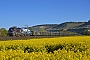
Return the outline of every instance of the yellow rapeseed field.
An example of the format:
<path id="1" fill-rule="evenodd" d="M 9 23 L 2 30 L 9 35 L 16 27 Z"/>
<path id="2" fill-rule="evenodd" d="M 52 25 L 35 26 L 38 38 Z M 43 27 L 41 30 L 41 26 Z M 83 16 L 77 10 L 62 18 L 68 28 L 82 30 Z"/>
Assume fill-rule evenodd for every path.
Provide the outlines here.
<path id="1" fill-rule="evenodd" d="M 70 37 L 62 37 L 46 38 L 33 39 L 23 40 L 12 40 L 4 41 L 0 41 L 0 60 L 90 60 L 90 36 L 72 36 Z"/>

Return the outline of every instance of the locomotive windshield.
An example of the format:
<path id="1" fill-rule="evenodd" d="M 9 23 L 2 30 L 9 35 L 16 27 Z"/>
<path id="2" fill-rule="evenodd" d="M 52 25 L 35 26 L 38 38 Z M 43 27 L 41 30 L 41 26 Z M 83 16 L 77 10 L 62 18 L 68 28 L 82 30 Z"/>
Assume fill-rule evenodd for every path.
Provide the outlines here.
<path id="1" fill-rule="evenodd" d="M 14 31 L 14 28 L 10 28 L 9 31 L 12 32 Z"/>

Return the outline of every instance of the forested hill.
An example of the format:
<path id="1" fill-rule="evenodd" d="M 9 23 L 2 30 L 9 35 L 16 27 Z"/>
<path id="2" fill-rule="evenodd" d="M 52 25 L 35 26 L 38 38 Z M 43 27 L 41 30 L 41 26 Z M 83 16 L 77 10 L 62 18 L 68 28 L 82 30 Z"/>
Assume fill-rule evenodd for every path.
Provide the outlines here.
<path id="1" fill-rule="evenodd" d="M 90 28 L 90 20 L 87 22 L 66 22 L 59 24 L 44 24 L 40 25 L 32 26 L 32 28 L 37 28 L 50 29 L 72 29 L 85 28 Z"/>

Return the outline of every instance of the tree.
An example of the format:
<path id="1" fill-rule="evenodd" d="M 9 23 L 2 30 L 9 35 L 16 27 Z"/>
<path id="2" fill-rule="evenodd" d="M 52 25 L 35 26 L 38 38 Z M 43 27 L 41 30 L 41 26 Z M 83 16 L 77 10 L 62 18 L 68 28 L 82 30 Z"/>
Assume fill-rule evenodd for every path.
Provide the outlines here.
<path id="1" fill-rule="evenodd" d="M 46 30 L 42 28 L 38 28 L 38 33 L 39 31 L 40 35 L 45 35 Z"/>
<path id="2" fill-rule="evenodd" d="M 33 28 L 29 28 L 29 29 L 32 33 L 33 36 L 34 34 L 34 29 Z"/>
<path id="3" fill-rule="evenodd" d="M 8 32 L 5 28 L 1 28 L 0 31 L 0 36 L 7 36 Z"/>
<path id="4" fill-rule="evenodd" d="M 86 30 L 82 33 L 85 35 L 90 35 L 90 32 L 87 30 Z"/>

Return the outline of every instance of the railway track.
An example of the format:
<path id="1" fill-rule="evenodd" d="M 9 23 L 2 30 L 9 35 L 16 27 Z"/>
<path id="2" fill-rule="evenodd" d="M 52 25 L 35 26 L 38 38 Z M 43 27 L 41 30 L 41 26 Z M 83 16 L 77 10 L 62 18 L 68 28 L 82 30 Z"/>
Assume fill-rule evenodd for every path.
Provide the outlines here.
<path id="1" fill-rule="evenodd" d="M 60 37 L 65 36 L 82 36 L 80 35 L 43 35 L 39 36 L 41 35 L 38 35 L 34 36 L 26 36 L 14 37 L 6 36 L 8 37 L 0 37 L 0 41 L 11 40 L 23 40 L 27 39 L 40 38 L 49 38 L 54 37 L 58 37 L 62 36 Z"/>
<path id="2" fill-rule="evenodd" d="M 11 40 L 22 40 L 27 39 L 40 38 L 45 38 L 56 37 L 54 36 L 26 36 L 22 37 L 24 36 L 18 37 L 12 37 L 8 36 L 6 37 L 0 37 L 0 41 Z"/>

